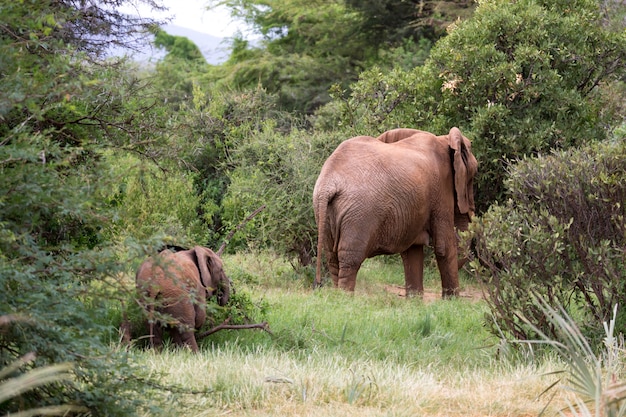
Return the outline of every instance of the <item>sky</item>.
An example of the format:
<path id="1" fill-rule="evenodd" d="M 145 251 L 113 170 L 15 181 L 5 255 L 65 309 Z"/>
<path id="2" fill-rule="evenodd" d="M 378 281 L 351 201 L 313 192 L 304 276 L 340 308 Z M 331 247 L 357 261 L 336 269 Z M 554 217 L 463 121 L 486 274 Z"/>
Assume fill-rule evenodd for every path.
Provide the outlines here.
<path id="1" fill-rule="evenodd" d="M 227 37 L 231 37 L 239 30 L 244 32 L 244 26 L 240 23 L 232 21 L 228 10 L 224 7 L 216 9 L 206 10 L 208 0 L 161 0 L 160 2 L 170 10 L 160 13 L 154 11 L 142 4 L 138 7 L 132 7 L 128 6 L 123 8 L 124 11 L 131 14 L 136 14 L 142 17 L 163 18 L 172 17 L 171 24 L 204 33 L 221 38 Z"/>

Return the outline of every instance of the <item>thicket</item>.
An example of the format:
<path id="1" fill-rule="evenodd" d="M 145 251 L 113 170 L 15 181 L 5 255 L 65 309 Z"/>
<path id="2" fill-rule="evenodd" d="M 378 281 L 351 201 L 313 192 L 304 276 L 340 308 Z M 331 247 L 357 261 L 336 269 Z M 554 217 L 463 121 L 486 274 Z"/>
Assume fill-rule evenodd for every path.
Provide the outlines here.
<path id="1" fill-rule="evenodd" d="M 617 328 L 622 330 L 626 324 L 623 307 L 626 300 L 626 138 L 623 134 L 615 140 L 583 147 L 576 150 L 560 151 L 534 158 L 526 158 L 511 167 L 506 184 L 509 198 L 506 202 L 492 205 L 482 217 L 471 225 L 475 246 L 476 258 L 471 265 L 477 279 L 483 282 L 493 319 L 488 320 L 496 334 L 502 331 L 519 340 L 535 340 L 538 336 L 537 329 L 554 339 L 559 338 L 554 324 L 546 320 L 544 312 L 535 300 L 540 299 L 552 306 L 562 306 L 568 314 L 575 318 L 586 335 L 597 343 L 604 332 L 597 324 L 610 321 L 615 305 L 620 307 Z"/>
<path id="2" fill-rule="evenodd" d="M 277 97 L 281 107 L 291 112 L 309 115 L 331 100 L 329 89 L 336 84 L 347 90 L 362 71 L 377 63 L 387 68 L 397 65 L 420 63 L 429 46 L 446 33 L 443 28 L 460 17 L 466 18 L 473 12 L 473 2 L 456 0 L 407 2 L 390 1 L 356 1 L 333 0 L 329 1 L 285 0 L 260 1 L 254 0 L 212 0 L 210 4 L 227 6 L 234 16 L 244 20 L 262 39 L 252 43 L 237 36 L 233 42 L 233 51 L 227 63 L 211 72 L 208 78 L 220 87 L 255 88 L 259 85 Z"/>
<path id="3" fill-rule="evenodd" d="M 108 239 L 115 211 L 105 198 L 111 185 L 110 166 L 106 156 L 112 149 L 154 157 L 162 146 L 163 108 L 144 90 L 145 84 L 127 67 L 116 61 L 103 60 L 104 47 L 108 42 L 130 44 L 142 35 L 138 30 L 152 22 L 119 14 L 114 8 L 119 2 L 106 0 L 79 10 L 72 1 L 13 2 L 3 0 L 0 5 L 0 197 L 0 367 L 3 380 L 10 377 L 15 385 L 21 376 L 39 375 L 56 363 L 66 373 L 60 377 L 0 403 L 0 415 L 37 408 L 70 404 L 83 413 L 126 416 L 149 407 L 156 394 L 146 382 L 148 376 L 131 361 L 125 352 L 110 348 L 117 339 L 117 331 L 111 324 L 112 306 L 121 295 L 112 284 L 127 267 L 119 258 L 119 249 Z"/>

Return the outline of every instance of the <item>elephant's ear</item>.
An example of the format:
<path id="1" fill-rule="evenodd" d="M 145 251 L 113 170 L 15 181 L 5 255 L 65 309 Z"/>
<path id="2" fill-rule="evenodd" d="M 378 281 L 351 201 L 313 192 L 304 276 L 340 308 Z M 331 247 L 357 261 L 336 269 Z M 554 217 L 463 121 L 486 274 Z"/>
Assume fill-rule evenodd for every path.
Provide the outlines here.
<path id="1" fill-rule="evenodd" d="M 208 296 L 211 297 L 217 293 L 218 295 L 218 303 L 223 306 L 228 302 L 230 291 L 230 283 L 229 279 L 224 272 L 222 262 L 218 255 L 210 249 L 199 246 L 193 247 L 197 258 L 198 267 L 202 284 L 207 288 Z"/>
<path id="2" fill-rule="evenodd" d="M 469 140 L 463 137 L 461 132 L 458 128 L 454 127 L 449 131 L 449 145 L 454 151 L 453 163 L 454 171 L 455 190 L 457 198 L 457 203 L 460 213 L 464 214 L 466 213 L 473 214 L 474 208 L 473 183 L 473 177 L 477 170 L 477 163 L 475 158 L 471 152 Z"/>
<path id="3" fill-rule="evenodd" d="M 396 142 L 414 135 L 418 133 L 425 133 L 419 130 L 406 128 L 399 128 L 391 130 L 385 132 L 376 138 L 378 140 L 385 143 L 394 143 Z"/>

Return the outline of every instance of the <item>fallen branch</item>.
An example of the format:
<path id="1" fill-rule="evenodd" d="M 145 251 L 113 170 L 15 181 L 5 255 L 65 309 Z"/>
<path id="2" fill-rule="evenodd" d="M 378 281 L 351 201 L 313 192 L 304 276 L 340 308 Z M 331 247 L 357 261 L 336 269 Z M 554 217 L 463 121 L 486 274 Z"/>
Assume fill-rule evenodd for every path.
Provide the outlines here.
<path id="1" fill-rule="evenodd" d="M 223 242 L 216 254 L 221 257 L 222 254 L 225 248 L 228 243 L 232 238 L 236 232 L 240 230 L 243 226 L 259 213 L 266 208 L 266 204 L 264 204 L 258 208 L 252 213 L 243 220 L 236 228 L 232 230 Z"/>
<path id="2" fill-rule="evenodd" d="M 223 322 L 223 323 L 219 325 L 214 327 L 207 331 L 196 335 L 196 340 L 201 339 L 210 335 L 218 331 L 228 329 L 236 330 L 245 329 L 261 329 L 271 334 L 272 334 L 269 328 L 269 324 L 266 322 L 252 324 L 238 325 L 229 325 L 230 317 Z"/>

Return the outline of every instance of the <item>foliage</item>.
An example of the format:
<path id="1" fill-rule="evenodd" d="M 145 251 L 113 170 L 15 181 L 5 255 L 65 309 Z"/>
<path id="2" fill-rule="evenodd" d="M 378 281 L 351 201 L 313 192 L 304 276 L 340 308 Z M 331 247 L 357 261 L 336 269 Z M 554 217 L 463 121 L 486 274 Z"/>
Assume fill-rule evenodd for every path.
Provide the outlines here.
<path id="1" fill-rule="evenodd" d="M 323 161 L 342 140 L 341 136 L 325 134 L 312 134 L 306 131 L 294 129 L 288 134 L 279 133 L 270 124 L 264 131 L 257 134 L 254 141 L 243 142 L 233 149 L 232 158 L 238 162 L 231 175 L 231 183 L 224 201 L 225 218 L 232 224 L 231 229 L 257 208 L 265 204 L 266 208 L 250 222 L 235 237 L 236 241 L 240 239 L 255 248 L 273 248 L 288 255 L 297 257 L 301 265 L 307 265 L 311 262 L 316 240 L 316 230 L 311 200 L 314 185 Z M 241 243 L 234 246 L 241 247 Z"/>
<path id="2" fill-rule="evenodd" d="M 184 116 L 182 127 L 185 133 L 178 133 L 181 137 L 178 155 L 181 161 L 185 162 L 184 168 L 193 172 L 195 193 L 199 196 L 200 201 L 197 211 L 210 235 L 208 239 L 208 246 L 217 247 L 222 243 L 222 239 L 235 227 L 241 219 L 223 219 L 225 208 L 222 201 L 231 181 L 231 173 L 241 162 L 234 155 L 236 147 L 255 141 L 257 135 L 269 125 L 278 132 L 289 132 L 295 119 L 290 115 L 277 109 L 277 98 L 260 87 L 254 90 L 221 92 L 219 91 L 205 92 L 199 86 L 194 89 L 193 99 L 183 106 Z"/>
<path id="3" fill-rule="evenodd" d="M 146 240 L 157 235 L 166 236 L 170 243 L 180 245 L 206 244 L 209 240 L 210 234 L 206 227 L 207 221 L 198 216 L 197 211 L 201 204 L 199 196 L 194 192 L 194 175 L 173 168 L 163 171 L 153 163 L 130 155 L 117 155 L 109 152 L 105 157 L 110 169 L 108 181 L 111 187 L 103 198 L 109 201 L 108 205 L 116 210 L 116 215 L 108 230 L 111 240 L 121 243 L 126 239 Z"/>
<path id="4" fill-rule="evenodd" d="M 401 126 L 406 127 L 413 127 L 433 132 L 437 134 L 444 133 L 441 129 L 445 124 L 445 120 L 435 115 L 434 109 L 438 108 L 439 84 L 430 78 L 430 74 L 425 67 L 417 67 L 407 71 L 401 68 L 393 68 L 387 71 L 378 66 L 373 66 L 360 74 L 358 83 L 351 86 L 351 91 L 343 90 L 337 85 L 330 91 L 337 102 L 329 104 L 330 112 L 321 111 L 322 118 L 315 121 L 319 127 L 333 129 L 337 128 L 344 129 L 349 136 L 363 135 L 376 136 L 387 130 Z"/>
<path id="5" fill-rule="evenodd" d="M 216 304 L 209 306 L 207 327 L 211 326 L 215 326 L 227 320 L 230 325 L 239 325 L 259 323 L 266 319 L 268 306 L 264 300 L 253 301 L 253 297 L 250 293 L 240 289 L 232 294 L 227 305 L 220 309 Z"/>
<path id="6" fill-rule="evenodd" d="M 71 380 L 71 376 L 70 372 L 72 368 L 70 364 L 53 365 L 41 368 L 33 369 L 20 376 L 10 376 L 14 371 L 27 364 L 35 360 L 36 356 L 31 353 L 10 364 L 4 368 L 0 369 L 0 406 L 9 400 L 18 398 L 21 394 L 42 386 L 61 382 Z M 38 415 L 58 415 L 63 416 L 73 412 L 86 412 L 87 408 L 67 404 L 61 405 L 49 406 L 26 410 L 14 415 L 24 417 Z M 0 320 L 7 323 L 11 321 L 7 316 L 2 316 Z"/>
<path id="7" fill-rule="evenodd" d="M 379 46 L 381 50 L 389 46 L 396 46 L 406 40 L 418 41 L 420 39 L 426 39 L 433 41 L 444 35 L 446 27 L 458 19 L 464 20 L 470 16 L 475 7 L 474 1 L 464 0 L 407 1 L 385 0 L 346 0 L 347 5 L 360 12 L 363 16 L 361 31 L 367 34 L 369 41 Z"/>
<path id="8" fill-rule="evenodd" d="M 353 126 L 362 134 L 374 135 L 392 127 L 414 127 L 439 134 L 447 132 L 452 126 L 457 126 L 474 142 L 474 151 L 480 163 L 477 179 L 477 204 L 480 213 L 504 195 L 503 183 L 507 161 L 526 155 L 533 155 L 554 148 L 565 148 L 604 138 L 603 126 L 612 124 L 611 113 L 602 109 L 602 97 L 597 86 L 623 76 L 626 56 L 625 33 L 603 25 L 604 15 L 595 0 L 579 1 L 574 9 L 568 2 L 559 3 L 528 0 L 514 2 L 493 0 L 481 2 L 472 17 L 451 27 L 449 35 L 437 42 L 424 66 L 410 70 L 393 70 L 386 73 L 375 67 L 363 72 L 349 96 L 336 91 L 335 97 L 341 104 L 341 123 Z"/>
<path id="9" fill-rule="evenodd" d="M 336 83 L 346 90 L 363 70 L 377 63 L 383 66 L 393 66 L 394 55 L 390 56 L 387 51 L 402 48 L 422 56 L 424 50 L 422 40 L 430 44 L 442 35 L 441 25 L 454 20 L 460 15 L 467 17 L 473 9 L 466 1 L 449 1 L 407 2 L 387 1 L 383 2 L 280 0 L 213 0 L 212 5 L 223 5 L 229 8 L 234 16 L 242 19 L 264 38 L 254 46 L 238 37 L 233 42 L 233 52 L 228 63 L 217 72 L 221 84 L 225 82 L 238 88 L 249 88 L 260 84 L 271 93 L 278 95 L 280 108 L 310 115 L 318 108 L 330 101 L 329 88 Z M 415 59 L 409 59 L 408 53 L 399 61 L 403 65 L 415 65 Z"/>
<path id="10" fill-rule="evenodd" d="M 200 50 L 195 44 L 185 37 L 170 35 L 161 29 L 156 29 L 155 34 L 154 44 L 158 49 L 163 49 L 167 52 L 164 58 L 156 63 L 155 74 L 151 77 L 154 90 L 158 91 L 161 99 L 168 103 L 175 111 L 179 111 L 182 104 L 189 101 L 193 96 L 193 91 L 209 69 L 207 63 Z"/>
<path id="11" fill-rule="evenodd" d="M 198 47 L 198 46 L 185 37 L 170 35 L 161 29 L 155 30 L 155 38 L 154 43 L 156 47 L 165 49 L 167 53 L 165 60 L 172 59 L 177 59 L 185 61 L 189 63 L 196 61 L 207 63 Z"/>
<path id="12" fill-rule="evenodd" d="M 502 197 L 502 184 L 505 159 L 575 146 L 604 137 L 597 88 L 598 84 L 623 75 L 626 59 L 626 39 L 623 31 L 609 31 L 601 24 L 602 18 L 597 1 L 578 1 L 574 9 L 569 2 L 558 3 L 529 0 L 517 2 L 490 1 L 482 3 L 473 17 L 451 32 L 433 51 L 431 64 L 442 84 L 442 97 L 449 122 L 453 125 L 462 124 L 471 119 L 468 127 L 475 140 L 475 152 L 480 155 L 481 169 L 478 178 L 479 195 L 483 205 Z"/>
<path id="13" fill-rule="evenodd" d="M 615 304 L 623 305 L 626 300 L 626 274 L 625 263 L 626 231 L 624 227 L 626 192 L 626 142 L 622 139 L 613 142 L 601 143 L 579 150 L 559 151 L 547 156 L 525 159 L 511 168 L 508 184 L 510 198 L 506 203 L 493 205 L 480 219 L 470 226 L 474 233 L 477 260 L 471 262 L 475 275 L 485 283 L 489 304 L 496 326 L 516 338 L 526 340 L 534 338 L 533 331 L 522 318 L 529 320 L 534 326 L 550 337 L 556 337 L 554 326 L 546 321 L 540 306 L 533 302 L 534 296 L 540 296 L 551 305 L 562 305 L 569 314 L 579 318 L 580 325 L 592 339 L 597 340 L 599 329 L 593 325 L 608 320 Z"/>
<path id="14" fill-rule="evenodd" d="M 248 49 L 250 45 L 235 39 L 233 55 L 225 65 L 227 84 L 239 88 L 253 88 L 260 85 L 270 93 L 277 95 L 280 108 L 301 113 L 308 113 L 329 100 L 327 91 L 330 85 L 337 82 L 346 85 L 356 77 L 363 64 L 375 51 L 358 31 L 359 16 L 345 7 L 343 1 L 270 0 L 266 1 L 235 0 L 213 2 L 228 6 L 233 13 L 241 17 L 263 36 L 262 46 Z"/>

